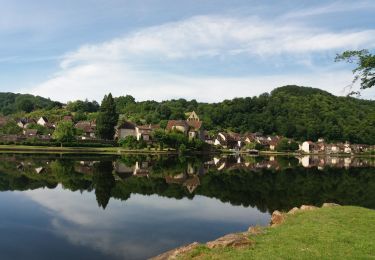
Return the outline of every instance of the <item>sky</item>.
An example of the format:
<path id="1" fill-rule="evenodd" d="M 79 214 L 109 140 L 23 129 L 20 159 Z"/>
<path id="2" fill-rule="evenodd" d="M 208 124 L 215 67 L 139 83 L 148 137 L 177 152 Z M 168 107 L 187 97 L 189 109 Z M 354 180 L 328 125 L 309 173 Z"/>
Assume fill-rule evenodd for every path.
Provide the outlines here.
<path id="1" fill-rule="evenodd" d="M 195 99 L 202 102 L 216 102 L 236 97 L 255 96 L 281 86 L 291 84 L 320 88 L 337 95 L 349 94 L 348 86 L 353 78 L 352 71 L 354 64 L 334 63 L 335 55 L 345 50 L 367 49 L 375 51 L 375 0 L 340 1 L 298 0 L 189 0 L 66 0 L 62 1 L 40 0 L 0 0 L 0 92 L 31 93 L 64 102 L 71 100 L 85 99 L 101 101 L 104 95 L 110 92 L 115 96 L 132 95 L 138 100 Z M 375 100 L 375 89 L 362 91 L 362 98 Z"/>

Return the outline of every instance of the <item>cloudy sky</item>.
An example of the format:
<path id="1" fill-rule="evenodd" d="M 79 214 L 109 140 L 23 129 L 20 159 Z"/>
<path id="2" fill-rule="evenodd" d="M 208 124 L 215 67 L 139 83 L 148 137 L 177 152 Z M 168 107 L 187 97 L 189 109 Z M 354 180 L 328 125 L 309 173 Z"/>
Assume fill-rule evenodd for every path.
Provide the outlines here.
<path id="1" fill-rule="evenodd" d="M 61 1 L 39 0 L 0 0 L 0 91 L 6 91 L 37 94 L 56 100 L 63 101 L 87 98 L 101 100 L 104 94 L 111 92 L 116 96 L 130 94 L 138 100 L 181 98 L 212 102 L 230 98 L 256 95 L 286 84 L 296 84 L 321 88 L 338 95 L 347 95 L 346 86 L 351 82 L 353 65 L 334 62 L 335 54 L 347 49 L 375 49 L 375 0 L 344 1 L 274 0 L 189 0 L 67 0 Z M 362 98 L 375 99 L 375 90 L 363 91 Z"/>

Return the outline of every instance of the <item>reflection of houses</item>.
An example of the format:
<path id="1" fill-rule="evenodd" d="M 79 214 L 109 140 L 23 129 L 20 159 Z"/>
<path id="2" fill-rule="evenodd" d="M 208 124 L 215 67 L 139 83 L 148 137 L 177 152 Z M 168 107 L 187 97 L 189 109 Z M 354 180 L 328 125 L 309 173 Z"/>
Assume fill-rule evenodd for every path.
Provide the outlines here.
<path id="1" fill-rule="evenodd" d="M 166 183 L 169 184 L 177 184 L 186 187 L 189 192 L 189 193 L 193 193 L 200 184 L 200 180 L 198 176 L 196 175 L 192 175 L 184 173 L 179 173 L 181 174 L 170 176 L 166 176 L 165 179 Z"/>
<path id="2" fill-rule="evenodd" d="M 114 169 L 116 173 L 121 179 L 125 179 L 130 177 L 132 176 L 134 171 L 134 167 L 129 166 L 122 162 L 118 161 L 117 160 L 114 164 Z"/>
<path id="3" fill-rule="evenodd" d="M 97 162 L 93 161 L 80 161 L 79 163 L 74 165 L 74 169 L 77 173 L 78 172 L 85 174 L 93 174 L 94 172 L 94 164 Z"/>
<path id="4" fill-rule="evenodd" d="M 302 166 L 306 168 L 317 167 L 318 169 L 322 169 L 325 167 L 345 168 L 354 167 L 363 167 L 374 166 L 374 163 L 371 163 L 371 160 L 368 160 L 355 157 L 342 157 L 332 156 L 308 155 L 304 155 L 306 156 L 299 157 L 299 162 Z"/>
<path id="5" fill-rule="evenodd" d="M 149 162 L 141 162 L 137 161 L 133 166 L 130 166 L 120 161 L 116 161 L 114 165 L 115 172 L 121 179 L 125 179 L 131 177 L 131 176 L 144 177 L 148 177 L 150 172 L 150 167 L 148 163 Z"/>
<path id="6" fill-rule="evenodd" d="M 192 177 L 186 180 L 183 184 L 183 186 L 184 186 L 188 189 L 189 193 L 193 193 L 195 190 L 200 184 L 200 180 L 198 176 L 192 176 Z"/>

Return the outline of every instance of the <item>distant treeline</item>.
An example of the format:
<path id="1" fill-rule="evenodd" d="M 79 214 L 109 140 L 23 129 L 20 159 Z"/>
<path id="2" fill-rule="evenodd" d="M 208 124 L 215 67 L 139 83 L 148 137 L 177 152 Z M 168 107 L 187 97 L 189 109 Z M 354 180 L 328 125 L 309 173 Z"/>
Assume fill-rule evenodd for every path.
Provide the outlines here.
<path id="1" fill-rule="evenodd" d="M 167 120 L 186 118 L 184 113 L 195 110 L 203 121 L 205 129 L 214 131 L 229 130 L 237 132 L 261 132 L 265 134 L 276 134 L 299 140 L 316 140 L 321 137 L 329 141 L 349 141 L 353 143 L 375 144 L 375 101 L 364 100 L 351 97 L 338 97 L 319 89 L 295 86 L 285 86 L 276 89 L 269 94 L 265 93 L 257 97 L 236 98 L 217 103 L 200 103 L 195 100 L 189 101 L 182 99 L 159 102 L 149 101 L 136 102 L 132 96 L 122 96 L 115 99 L 117 112 L 127 119 L 139 124 L 152 123 L 160 123 L 165 127 Z M 71 112 L 77 114 L 77 119 L 94 118 L 99 106 L 96 102 L 81 101 L 69 102 L 67 108 L 63 112 Z M 23 96 L 13 96 L 9 93 L 2 93 L 0 97 L 1 110 L 5 115 L 12 111 L 24 110 Z M 38 97 L 34 97 L 35 101 L 34 108 L 46 108 L 59 106 L 59 103 Z M 55 110 L 58 114 L 60 110 Z"/>

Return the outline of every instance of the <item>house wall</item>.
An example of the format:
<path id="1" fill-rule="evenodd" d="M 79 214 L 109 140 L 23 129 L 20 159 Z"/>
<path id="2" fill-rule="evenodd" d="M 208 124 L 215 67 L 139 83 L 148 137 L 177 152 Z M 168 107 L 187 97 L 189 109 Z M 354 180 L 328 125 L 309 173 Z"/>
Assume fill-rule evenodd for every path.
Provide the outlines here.
<path id="1" fill-rule="evenodd" d="M 176 130 L 181 132 L 186 133 L 186 128 L 182 126 L 173 126 L 173 130 Z"/>
<path id="2" fill-rule="evenodd" d="M 305 141 L 305 143 L 304 141 L 301 147 L 301 150 L 306 153 L 310 153 L 310 146 L 309 142 Z"/>
<path id="3" fill-rule="evenodd" d="M 46 123 L 43 118 L 40 118 L 37 122 L 38 125 L 45 126 Z"/>
<path id="4" fill-rule="evenodd" d="M 128 136 L 132 136 L 137 137 L 136 134 L 136 133 L 135 129 L 119 129 L 118 136 L 119 139 L 122 139 Z"/>

